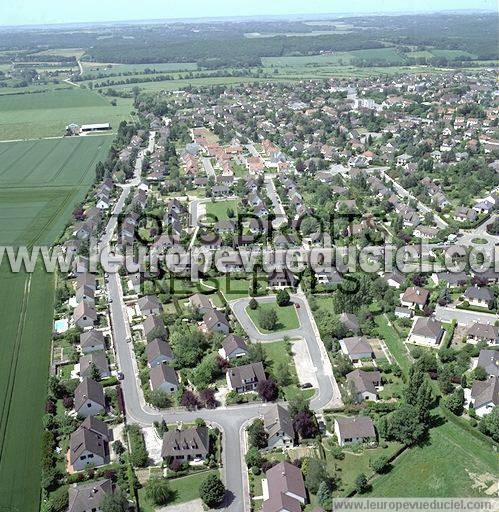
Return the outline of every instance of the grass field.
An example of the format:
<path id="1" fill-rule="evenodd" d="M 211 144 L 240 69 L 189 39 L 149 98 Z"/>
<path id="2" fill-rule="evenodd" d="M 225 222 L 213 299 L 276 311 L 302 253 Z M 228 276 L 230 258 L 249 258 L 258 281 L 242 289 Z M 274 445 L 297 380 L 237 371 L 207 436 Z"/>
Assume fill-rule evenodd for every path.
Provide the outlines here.
<path id="1" fill-rule="evenodd" d="M 105 159 L 112 140 L 110 136 L 90 136 L 78 138 L 43 140 L 24 142 L 12 142 L 0 144 L 0 244 L 29 245 L 33 244 L 52 243 L 64 227 L 76 203 L 82 200 L 89 186 L 94 181 L 94 171 L 97 161 Z"/>
<path id="2" fill-rule="evenodd" d="M 132 100 L 117 98 L 117 106 L 111 105 L 110 101 L 96 93 L 86 89 L 71 88 L 31 94 L 0 95 L 0 140 L 27 139 L 64 135 L 66 126 L 70 123 L 74 122 L 78 124 L 108 122 L 116 129 L 120 122 L 129 116 Z"/>
<path id="3" fill-rule="evenodd" d="M 405 375 L 408 375 L 411 364 L 407 350 L 404 343 L 400 338 L 398 334 L 392 326 L 388 325 L 388 322 L 385 316 L 377 316 L 376 321 L 378 328 L 378 333 L 385 342 L 390 352 Z"/>
<path id="4" fill-rule="evenodd" d="M 4 266 L 0 270 L 0 320 L 2 327 L 0 348 L 0 510 L 38 511 L 39 494 L 42 421 L 46 392 L 46 383 L 48 375 L 52 316 L 53 312 L 53 276 L 40 269 L 29 277 L 25 273 L 11 274 Z"/>
<path id="5" fill-rule="evenodd" d="M 253 322 L 262 333 L 266 333 L 280 331 L 296 329 L 300 326 L 298 317 L 294 305 L 292 305 L 281 307 L 276 304 L 278 303 L 268 303 L 264 304 L 260 304 L 258 309 L 253 310 L 247 306 L 246 312 Z M 275 329 L 271 331 L 264 329 L 260 326 L 259 317 L 259 310 L 275 310 L 277 317 L 277 324 Z"/>
<path id="6" fill-rule="evenodd" d="M 430 430 L 429 442 L 420 447 L 415 447 L 403 453 L 396 461 L 392 470 L 387 474 L 379 477 L 373 481 L 370 495 L 386 497 L 461 497 L 484 496 L 485 489 L 496 481 L 498 467 L 497 456 L 488 445 L 453 423 L 447 422 Z"/>
<path id="7" fill-rule="evenodd" d="M 54 275 L 47 273 L 39 266 L 33 274 L 11 273 L 5 261 L 0 268 L 0 320 L 2 327 L 0 348 L 0 510 L 38 511 L 40 472 L 40 439 L 48 373 L 53 307 Z M 112 139 L 109 135 L 83 138 L 43 140 L 24 142 L 9 142 L 0 144 L 0 245 L 49 245 L 59 236 L 76 204 L 83 198 L 94 178 L 94 167 L 98 160 L 105 158 Z"/>
<path id="8" fill-rule="evenodd" d="M 169 488 L 172 490 L 174 497 L 168 504 L 168 506 L 176 505 L 197 499 L 199 499 L 199 487 L 205 478 L 211 474 L 219 475 L 218 470 L 212 470 L 208 471 L 204 471 L 199 474 L 195 474 L 188 476 L 175 479 L 169 481 Z M 144 489 L 140 489 L 139 492 L 140 506 L 140 510 L 144 512 L 152 512 L 156 509 L 148 501 L 145 495 Z"/>
<path id="9" fill-rule="evenodd" d="M 237 210 L 238 200 L 227 200 L 229 201 L 224 201 L 210 202 L 206 203 L 206 214 L 211 215 L 215 217 L 217 221 L 222 220 L 228 219 L 228 210 L 231 209 L 237 216 Z"/>

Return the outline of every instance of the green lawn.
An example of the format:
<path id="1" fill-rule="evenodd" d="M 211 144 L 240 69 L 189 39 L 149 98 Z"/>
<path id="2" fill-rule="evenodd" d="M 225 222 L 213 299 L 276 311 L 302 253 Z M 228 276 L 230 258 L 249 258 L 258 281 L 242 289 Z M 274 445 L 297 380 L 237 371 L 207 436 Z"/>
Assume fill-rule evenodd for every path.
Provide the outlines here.
<path id="1" fill-rule="evenodd" d="M 238 200 L 227 200 L 229 201 L 224 201 L 210 202 L 206 203 L 206 214 L 214 217 L 213 221 L 225 220 L 229 218 L 227 213 L 230 209 L 237 216 Z"/>
<path id="2" fill-rule="evenodd" d="M 407 375 L 411 366 L 411 364 L 407 350 L 403 341 L 393 327 L 394 326 L 388 325 L 388 319 L 383 315 L 376 316 L 376 321 L 378 328 L 378 334 L 385 342 L 390 352 L 398 364 L 405 375 Z"/>
<path id="3" fill-rule="evenodd" d="M 499 467 L 496 454 L 483 442 L 453 423 L 447 422 L 430 430 L 430 441 L 423 446 L 413 448 L 403 453 L 396 461 L 393 468 L 390 472 L 375 479 L 372 484 L 371 496 L 390 497 L 462 497 L 485 496 L 484 490 L 495 481 Z"/>
<path id="4" fill-rule="evenodd" d="M 117 99 L 117 106 L 111 105 L 110 100 L 90 90 L 72 87 L 70 88 L 32 94 L 0 95 L 0 111 L 2 115 L 0 119 L 0 140 L 25 139 L 64 135 L 66 126 L 73 122 L 79 124 L 109 122 L 115 131 L 122 120 L 129 118 L 132 103 L 131 99 Z"/>
<path id="5" fill-rule="evenodd" d="M 355 479 L 361 472 L 368 476 L 373 473 L 370 467 L 370 462 L 382 456 L 387 457 L 393 456 L 401 446 L 399 443 L 395 442 L 386 443 L 386 448 L 379 447 L 373 448 L 360 448 L 358 452 L 353 451 L 347 447 L 344 447 L 345 456 L 343 460 L 338 460 L 333 457 L 328 449 L 328 444 L 326 441 L 324 445 L 326 456 L 326 461 L 329 471 L 334 472 L 335 466 L 341 480 L 338 490 L 338 495 L 343 495 L 351 490 L 354 485 Z"/>
<path id="6" fill-rule="evenodd" d="M 294 305 L 292 305 L 281 307 L 276 304 L 278 303 L 267 303 L 259 305 L 258 309 L 254 310 L 248 307 L 245 310 L 255 325 L 262 333 L 266 333 L 280 331 L 285 331 L 300 328 L 299 320 Z M 265 330 L 260 326 L 259 317 L 259 311 L 262 310 L 274 310 L 277 315 L 277 323 L 276 328 L 272 331 Z"/>
<path id="7" fill-rule="evenodd" d="M 199 498 L 199 486 L 208 475 L 213 474 L 219 476 L 218 470 L 201 471 L 199 473 L 175 479 L 169 480 L 169 488 L 174 492 L 174 497 L 172 501 L 168 503 L 168 506 L 179 504 L 194 500 Z M 139 490 L 140 510 L 143 512 L 153 512 L 154 508 L 145 496 L 145 491 L 143 488 Z"/>

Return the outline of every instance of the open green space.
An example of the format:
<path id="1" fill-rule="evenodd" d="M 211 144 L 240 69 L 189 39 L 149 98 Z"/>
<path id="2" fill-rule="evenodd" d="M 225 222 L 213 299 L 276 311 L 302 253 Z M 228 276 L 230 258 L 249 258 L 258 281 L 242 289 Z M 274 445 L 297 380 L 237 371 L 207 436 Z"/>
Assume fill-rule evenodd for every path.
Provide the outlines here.
<path id="1" fill-rule="evenodd" d="M 45 273 L 40 267 L 31 276 L 24 273 L 12 274 L 4 265 L 0 269 L 0 320 L 2 327 L 2 334 L 0 342 L 0 509 L 5 510 L 33 511 L 38 510 L 41 467 L 41 449 L 42 419 L 46 395 L 46 385 L 48 374 L 53 304 L 54 275 Z"/>
<path id="2" fill-rule="evenodd" d="M 498 469 L 497 455 L 488 444 L 473 436 L 466 430 L 451 422 L 446 422 L 430 430 L 428 442 L 404 452 L 394 463 L 392 471 L 376 478 L 372 483 L 371 496 L 390 497 L 462 497 L 485 496 L 485 490 L 495 482 Z"/>
<path id="3" fill-rule="evenodd" d="M 0 244 L 28 245 L 50 243 L 60 234 L 76 204 L 82 200 L 94 178 L 95 166 L 99 160 L 104 161 L 112 141 L 111 136 L 89 136 L 87 137 L 4 143 L 0 145 Z"/>
<path id="4" fill-rule="evenodd" d="M 122 120 L 129 118 L 132 100 L 128 99 L 116 98 L 116 106 L 112 105 L 110 100 L 90 90 L 72 87 L 72 88 L 29 94 L 0 95 L 0 140 L 6 140 L 29 139 L 64 135 L 66 126 L 71 123 L 83 124 L 90 123 L 104 123 L 109 122 L 115 131 Z"/>
<path id="5" fill-rule="evenodd" d="M 169 480 L 169 487 L 173 492 L 174 498 L 167 504 L 170 506 L 194 500 L 199 498 L 199 487 L 205 478 L 212 474 L 219 476 L 218 470 L 212 470 L 208 471 L 204 471 L 183 477 Z M 152 512 L 156 509 L 147 499 L 145 493 L 145 488 L 139 489 L 140 510 L 144 512 Z"/>
<path id="6" fill-rule="evenodd" d="M 385 342 L 390 352 L 405 375 L 408 375 L 411 364 L 405 344 L 396 331 L 393 326 L 389 325 L 387 318 L 385 316 L 379 315 L 375 320 L 378 327 L 378 334 Z"/>
<path id="7" fill-rule="evenodd" d="M 299 320 L 294 305 L 292 305 L 281 307 L 276 304 L 278 303 L 260 303 L 258 308 L 254 310 L 248 307 L 246 308 L 246 312 L 260 332 L 265 333 L 280 331 L 285 331 L 300 328 Z M 262 310 L 275 310 L 277 317 L 277 323 L 276 327 L 272 332 L 261 327 L 259 319 L 259 312 Z"/>
<path id="8" fill-rule="evenodd" d="M 236 217 L 237 213 L 238 201 L 236 200 L 227 200 L 229 201 L 224 201 L 210 202 L 206 203 L 206 214 L 215 217 L 216 220 L 225 220 L 229 218 L 228 211 L 231 210 Z"/>

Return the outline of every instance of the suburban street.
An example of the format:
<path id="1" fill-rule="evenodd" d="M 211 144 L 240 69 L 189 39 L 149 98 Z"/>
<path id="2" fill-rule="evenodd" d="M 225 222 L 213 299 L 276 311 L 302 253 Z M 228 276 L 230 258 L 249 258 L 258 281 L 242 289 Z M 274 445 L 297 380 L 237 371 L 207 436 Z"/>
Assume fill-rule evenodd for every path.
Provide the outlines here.
<path id="1" fill-rule="evenodd" d="M 216 178 L 216 174 L 212 164 L 211 159 L 207 157 L 203 157 L 202 160 L 202 164 L 206 173 L 208 178 L 213 177 L 211 178 Z"/>
<path id="2" fill-rule="evenodd" d="M 437 305 L 435 311 L 435 315 L 436 319 L 445 322 L 450 322 L 454 319 L 456 319 L 459 325 L 466 326 L 470 326 L 477 322 L 490 325 L 495 325 L 495 322 L 499 320 L 499 316 L 495 314 L 482 312 L 471 311 L 449 307 L 444 307 Z"/>
<path id="3" fill-rule="evenodd" d="M 274 208 L 275 218 L 273 222 L 273 227 L 278 228 L 284 224 L 288 222 L 287 216 L 284 209 L 281 201 L 277 192 L 272 175 L 266 174 L 264 177 L 267 195 L 272 202 Z"/>

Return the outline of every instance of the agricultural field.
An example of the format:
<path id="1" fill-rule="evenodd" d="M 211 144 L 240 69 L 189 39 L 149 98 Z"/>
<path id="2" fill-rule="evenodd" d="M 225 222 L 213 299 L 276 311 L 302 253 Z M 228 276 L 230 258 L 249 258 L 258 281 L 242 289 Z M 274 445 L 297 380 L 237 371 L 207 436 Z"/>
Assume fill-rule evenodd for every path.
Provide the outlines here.
<path id="1" fill-rule="evenodd" d="M 121 73 L 143 73 L 147 69 L 159 73 L 165 73 L 179 71 L 194 71 L 198 69 L 197 63 L 165 63 L 143 64 L 127 64 L 105 63 L 98 63 L 81 61 L 83 69 L 83 78 L 86 79 L 105 74 L 110 76 L 114 75 L 117 76 Z"/>
<path id="2" fill-rule="evenodd" d="M 458 425 L 451 422 L 446 422 L 430 430 L 428 442 L 421 446 L 415 447 L 405 452 L 394 462 L 392 470 L 385 475 L 381 475 L 372 482 L 371 496 L 394 497 L 461 497 L 484 496 L 487 489 L 496 481 L 497 469 L 497 456 L 488 444 L 475 437 Z"/>
<path id="3" fill-rule="evenodd" d="M 33 274 L 11 272 L 5 261 L 0 268 L 0 320 L 2 327 L 0 342 L 0 509 L 25 511 L 38 510 L 40 469 L 40 440 L 48 374 L 53 307 L 54 275 L 46 273 L 39 265 Z M 111 136 L 90 136 L 83 138 L 42 140 L 23 142 L 9 142 L 0 144 L 0 245 L 34 245 L 51 244 L 61 233 L 75 206 L 85 195 L 94 178 L 94 168 L 97 161 L 105 159 L 112 140 Z"/>
<path id="4" fill-rule="evenodd" d="M 0 110 L 2 114 L 0 121 L 0 140 L 12 140 L 31 139 L 51 136 L 55 137 L 64 135 L 66 126 L 72 122 L 79 124 L 105 122 L 109 122 L 113 128 L 117 127 L 122 120 L 128 118 L 131 109 L 132 99 L 116 98 L 117 105 L 113 106 L 110 101 L 92 90 L 73 88 L 63 89 L 33 94 L 0 95 Z"/>
<path id="5" fill-rule="evenodd" d="M 94 178 L 94 171 L 97 161 L 105 159 L 112 140 L 111 136 L 89 136 L 77 138 L 53 139 L 19 142 L 0 143 L 0 244 L 30 245 L 34 244 L 51 243 L 62 231 L 76 203 L 82 200 Z"/>

